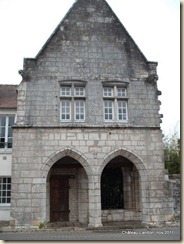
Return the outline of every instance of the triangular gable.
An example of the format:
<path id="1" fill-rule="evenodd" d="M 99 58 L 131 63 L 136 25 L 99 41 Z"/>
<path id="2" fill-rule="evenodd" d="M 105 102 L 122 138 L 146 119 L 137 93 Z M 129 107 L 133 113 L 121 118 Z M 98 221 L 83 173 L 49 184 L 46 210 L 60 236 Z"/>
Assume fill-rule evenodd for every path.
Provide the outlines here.
<path id="1" fill-rule="evenodd" d="M 129 34 L 128 32 L 107 2 L 104 0 L 76 0 L 76 1 L 72 6 L 58 25 L 55 29 L 54 31 L 46 42 L 36 56 L 36 59 L 40 58 L 39 57 L 44 51 L 54 37 L 60 29 L 61 30 L 63 25 L 71 19 L 72 13 L 77 12 L 79 13 L 79 20 L 81 17 L 81 21 L 86 21 L 85 18 L 89 20 L 90 17 L 91 22 L 95 21 L 100 22 L 106 21 L 107 22 L 112 20 L 113 18 L 117 25 L 121 26 L 122 31 L 126 33 L 127 39 L 132 42 L 134 46 L 140 54 L 145 62 L 148 62 L 146 58 L 137 45 Z M 105 12 L 101 11 L 105 8 L 110 11 L 107 12 L 110 13 L 111 17 L 107 16 L 108 17 L 104 17 Z M 80 11 L 81 6 L 83 6 L 83 8 L 82 17 Z M 95 15 L 98 15 L 98 18 L 95 17 L 93 20 L 93 10 Z M 88 18 L 87 14 L 92 15 Z M 129 47 L 129 45 L 127 45 L 127 50 Z M 94 9 L 94 8 L 95 6 L 98 6 Z M 65 31 L 63 27 L 63 32 Z"/>

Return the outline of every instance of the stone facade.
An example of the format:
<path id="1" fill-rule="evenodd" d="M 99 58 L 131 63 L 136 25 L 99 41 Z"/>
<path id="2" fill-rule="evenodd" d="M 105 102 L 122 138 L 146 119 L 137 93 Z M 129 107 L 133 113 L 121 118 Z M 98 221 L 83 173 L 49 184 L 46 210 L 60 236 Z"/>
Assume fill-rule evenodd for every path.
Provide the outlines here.
<path id="1" fill-rule="evenodd" d="M 20 71 L 23 79 L 18 89 L 18 98 L 17 121 L 13 131 L 12 199 L 11 216 L 17 225 L 34 225 L 44 221 L 51 221 L 51 206 L 50 187 L 51 175 L 69 176 L 69 222 L 77 221 L 93 226 L 101 226 L 105 221 L 139 220 L 145 223 L 167 221 L 172 221 L 174 215 L 172 198 L 168 190 L 167 199 L 165 194 L 168 185 L 164 177 L 165 173 L 163 157 L 162 133 L 160 129 L 159 100 L 157 96 L 161 94 L 157 88 L 157 62 L 148 62 L 135 43 L 104 0 L 78 0 L 67 14 L 35 58 L 36 59 L 24 59 L 24 70 Z M 101 176 L 106 167 L 116 167 L 122 170 L 123 179 L 124 209 L 102 209 L 101 200 Z M 117 107 L 113 108 L 114 116 L 112 121 L 104 120 L 104 102 L 109 100 L 117 106 L 118 101 L 126 102 L 126 119 L 122 121 L 119 120 Z M 61 87 L 69 87 L 72 91 L 64 101 L 70 101 L 71 106 L 70 113 L 70 121 L 62 121 L 61 97 Z M 104 88 L 110 88 L 115 93 L 119 87 L 126 90 L 126 95 L 120 100 L 116 94 L 107 100 L 103 96 Z M 74 103 L 79 100 L 85 104 L 85 119 L 76 122 L 75 115 L 76 111 Z M 73 89 L 80 87 L 85 88 L 85 97 L 75 98 Z"/>

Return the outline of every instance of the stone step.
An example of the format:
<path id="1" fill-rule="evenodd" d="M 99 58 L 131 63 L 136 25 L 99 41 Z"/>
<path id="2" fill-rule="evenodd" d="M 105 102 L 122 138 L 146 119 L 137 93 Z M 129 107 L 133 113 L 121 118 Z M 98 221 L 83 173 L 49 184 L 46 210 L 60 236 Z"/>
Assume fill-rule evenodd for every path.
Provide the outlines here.
<path id="1" fill-rule="evenodd" d="M 79 222 L 51 222 L 47 223 L 47 228 L 54 228 L 54 229 L 66 227 L 81 227 L 85 226 L 83 225 Z"/>
<path id="2" fill-rule="evenodd" d="M 74 228 L 74 227 L 83 228 L 87 230 L 106 230 L 123 229 L 130 229 L 141 228 L 145 227 L 141 224 L 141 221 L 123 221 L 119 222 L 120 221 L 116 222 L 109 222 L 103 223 L 103 226 L 99 227 L 89 227 L 86 225 L 82 224 L 79 222 L 51 222 L 47 224 L 47 229 L 54 229 L 69 228 L 69 227 Z"/>
<path id="3" fill-rule="evenodd" d="M 103 223 L 103 226 L 101 227 L 96 227 L 98 228 L 92 227 L 87 227 L 86 230 L 103 231 L 112 231 L 117 229 L 121 229 L 121 230 L 125 229 L 129 229 L 144 228 L 144 225 L 142 225 L 141 221 L 118 221 L 116 222 L 109 222 Z"/>

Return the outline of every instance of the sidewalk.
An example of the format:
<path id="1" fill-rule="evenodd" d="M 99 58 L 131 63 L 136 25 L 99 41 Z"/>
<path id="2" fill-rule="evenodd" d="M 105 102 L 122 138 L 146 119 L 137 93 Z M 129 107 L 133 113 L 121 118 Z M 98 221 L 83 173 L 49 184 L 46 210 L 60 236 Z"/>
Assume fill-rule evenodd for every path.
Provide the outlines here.
<path id="1" fill-rule="evenodd" d="M 180 229 L 180 220 L 175 220 L 177 221 L 165 223 L 157 225 L 153 224 L 149 224 L 149 225 L 142 224 L 138 221 L 114 222 L 104 223 L 102 227 L 96 227 L 98 228 L 93 227 L 83 226 L 79 224 L 75 223 L 68 225 L 67 224 L 63 225 L 56 224 L 56 225 L 49 224 L 44 228 L 39 229 L 37 226 L 36 228 L 20 227 L 14 228 L 9 226 L 9 221 L 0 221 L 0 233 L 22 233 L 43 232 L 72 232 L 76 231 L 78 232 L 82 231 L 105 232 L 112 232 L 121 230 L 125 230 L 130 229 L 128 230 L 144 229 L 149 230 L 159 228 L 166 228 L 179 227 Z"/>
<path id="2" fill-rule="evenodd" d="M 161 241 L 177 241 L 181 240 L 180 229 L 179 227 L 167 227 L 163 228 L 139 229 L 128 229 L 109 231 L 97 231 L 87 230 L 89 231 L 84 230 L 76 231 L 54 231 L 48 232 L 47 230 L 43 231 L 33 232 L 18 232 L 0 233 L 0 240 L 11 241 L 134 241 L 145 241 L 143 240 L 152 241 L 158 240 Z"/>

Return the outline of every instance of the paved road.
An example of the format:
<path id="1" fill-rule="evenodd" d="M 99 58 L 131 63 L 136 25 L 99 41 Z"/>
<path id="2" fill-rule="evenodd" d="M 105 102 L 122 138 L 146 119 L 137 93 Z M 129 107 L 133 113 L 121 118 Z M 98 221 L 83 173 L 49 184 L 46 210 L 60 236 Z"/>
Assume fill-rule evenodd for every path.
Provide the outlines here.
<path id="1" fill-rule="evenodd" d="M 171 228 L 158 228 L 142 229 L 138 229 L 132 230 L 134 229 L 124 230 L 116 230 L 112 232 L 98 231 L 67 231 L 69 232 L 63 231 L 44 232 L 40 231 L 38 232 L 22 233 L 18 232 L 12 233 L 0 233 L 0 240 L 13 241 L 58 241 L 62 240 L 73 241 L 81 240 L 88 241 L 103 241 L 107 240 L 112 241 L 117 240 L 121 241 L 126 240 L 135 240 L 139 241 L 144 240 L 159 240 L 180 241 L 180 227 L 173 227 Z"/>

